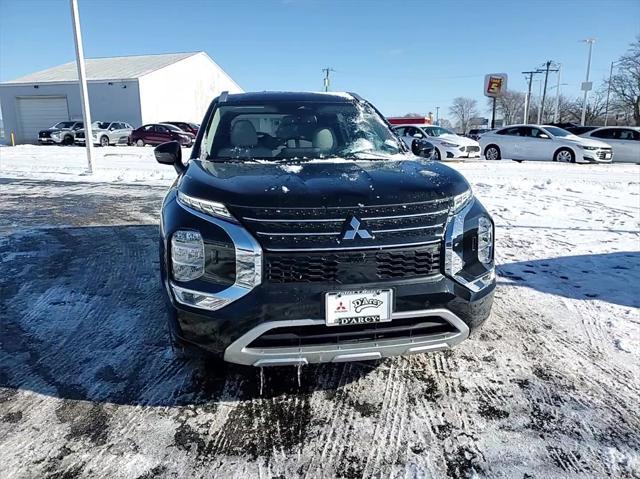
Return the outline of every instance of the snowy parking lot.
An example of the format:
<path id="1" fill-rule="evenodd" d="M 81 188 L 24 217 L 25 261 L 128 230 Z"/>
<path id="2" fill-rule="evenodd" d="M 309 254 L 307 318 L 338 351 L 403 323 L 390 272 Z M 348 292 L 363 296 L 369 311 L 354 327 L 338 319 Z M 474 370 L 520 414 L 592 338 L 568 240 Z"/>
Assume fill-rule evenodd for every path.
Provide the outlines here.
<path id="1" fill-rule="evenodd" d="M 176 176 L 172 169 L 155 164 L 151 148 L 121 147 L 96 148 L 96 174 L 84 176 L 83 148 L 24 146 L 0 149 L 0 478 L 340 477 L 640 478 L 640 166 L 470 161 L 451 165 L 463 173 L 496 221 L 498 280 L 493 314 L 479 333 L 450 351 L 380 361 L 303 367 L 299 378 L 294 368 L 256 369 L 230 366 L 226 372 L 205 361 L 175 361 L 166 340 L 157 251 L 159 208 L 166 188 Z"/>

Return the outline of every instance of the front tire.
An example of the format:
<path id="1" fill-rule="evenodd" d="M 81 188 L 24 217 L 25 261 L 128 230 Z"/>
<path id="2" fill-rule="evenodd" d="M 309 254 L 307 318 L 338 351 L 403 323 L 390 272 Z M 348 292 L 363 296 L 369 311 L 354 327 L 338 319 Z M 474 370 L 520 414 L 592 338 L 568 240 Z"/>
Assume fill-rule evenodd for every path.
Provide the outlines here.
<path id="1" fill-rule="evenodd" d="M 106 136 L 102 136 L 100 139 L 100 146 L 105 147 L 109 146 L 109 138 Z"/>
<path id="2" fill-rule="evenodd" d="M 435 148 L 434 155 L 434 160 L 437 161 L 441 161 L 442 159 L 442 157 L 439 149 L 437 148 Z"/>
<path id="3" fill-rule="evenodd" d="M 500 148 L 496 145 L 490 145 L 486 147 L 484 154 L 486 160 L 492 161 L 501 160 L 501 153 Z"/>
<path id="4" fill-rule="evenodd" d="M 554 154 L 553 161 L 559 162 L 574 163 L 576 162 L 575 155 L 571 149 L 567 148 L 561 148 Z"/>
<path id="5" fill-rule="evenodd" d="M 145 145 L 145 144 L 144 140 L 140 139 L 139 139 L 135 142 L 136 146 L 140 147 L 144 147 Z"/>
<path id="6" fill-rule="evenodd" d="M 67 146 L 72 145 L 73 145 L 74 141 L 73 137 L 69 135 L 66 135 L 63 139 L 62 144 Z"/>

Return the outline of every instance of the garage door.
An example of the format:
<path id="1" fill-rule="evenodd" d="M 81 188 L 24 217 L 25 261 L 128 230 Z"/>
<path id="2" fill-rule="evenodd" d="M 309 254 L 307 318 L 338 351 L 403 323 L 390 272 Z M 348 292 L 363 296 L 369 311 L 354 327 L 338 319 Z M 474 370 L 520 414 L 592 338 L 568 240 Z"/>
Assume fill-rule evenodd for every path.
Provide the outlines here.
<path id="1" fill-rule="evenodd" d="M 66 97 L 19 97 L 17 100 L 17 108 L 19 139 L 22 142 L 36 142 L 40 130 L 48 128 L 60 121 L 69 120 L 69 117 Z"/>

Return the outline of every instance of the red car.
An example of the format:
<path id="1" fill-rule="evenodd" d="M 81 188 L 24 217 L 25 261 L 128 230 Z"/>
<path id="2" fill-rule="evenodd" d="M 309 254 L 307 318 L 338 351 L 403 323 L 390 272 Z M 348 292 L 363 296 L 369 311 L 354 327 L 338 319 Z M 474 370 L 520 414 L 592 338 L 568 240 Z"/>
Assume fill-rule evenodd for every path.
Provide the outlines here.
<path id="1" fill-rule="evenodd" d="M 171 124 L 161 123 L 144 125 L 134 130 L 131 134 L 131 143 L 138 146 L 153 145 L 157 145 L 174 140 L 178 141 L 182 146 L 191 147 L 194 141 L 195 137 L 194 133 L 186 132 Z"/>
<path id="2" fill-rule="evenodd" d="M 193 135 L 197 135 L 200 126 L 194 123 L 175 121 L 166 121 L 161 123 L 166 124 L 170 124 L 175 126 L 186 132 L 192 133 Z"/>

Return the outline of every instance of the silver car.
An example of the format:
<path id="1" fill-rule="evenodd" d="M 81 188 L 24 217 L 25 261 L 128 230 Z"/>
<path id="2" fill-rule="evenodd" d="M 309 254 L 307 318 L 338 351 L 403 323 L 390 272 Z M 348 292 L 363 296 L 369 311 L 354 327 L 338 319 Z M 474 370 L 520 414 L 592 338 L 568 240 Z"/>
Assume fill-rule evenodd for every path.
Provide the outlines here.
<path id="1" fill-rule="evenodd" d="M 129 123 L 117 121 L 113 122 L 96 121 L 92 123 L 92 131 L 93 143 L 100 146 L 119 145 L 117 144 L 126 145 L 129 143 L 129 138 L 133 128 Z M 82 130 L 81 134 L 76 134 L 75 142 L 83 144 L 86 142 L 84 130 Z"/>

